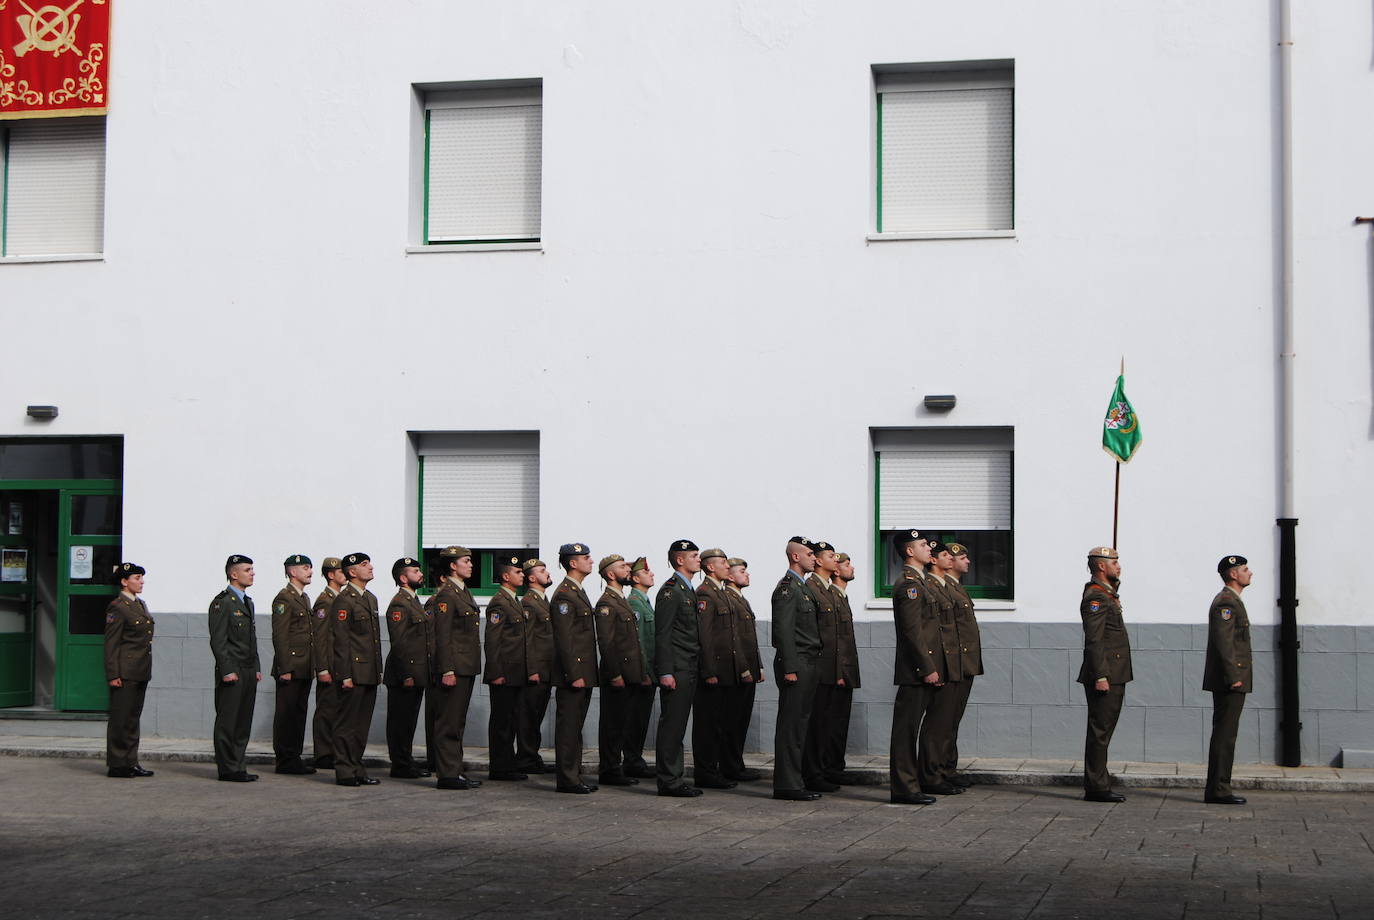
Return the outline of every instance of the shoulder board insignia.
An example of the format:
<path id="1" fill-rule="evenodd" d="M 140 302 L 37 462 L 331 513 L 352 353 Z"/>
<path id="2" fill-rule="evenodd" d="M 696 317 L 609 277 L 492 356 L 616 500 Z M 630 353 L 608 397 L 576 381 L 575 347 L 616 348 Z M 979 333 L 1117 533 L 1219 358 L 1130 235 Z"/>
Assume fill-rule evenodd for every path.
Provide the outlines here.
<path id="1" fill-rule="evenodd" d="M 1228 608 L 1223 608 L 1221 611 L 1221 616 L 1223 620 L 1230 620 L 1232 617 L 1232 611 Z"/>
<path id="2" fill-rule="evenodd" d="M 391 619 L 395 622 L 399 622 L 402 618 L 402 612 L 398 609 L 392 611 L 391 615 Z"/>
<path id="3" fill-rule="evenodd" d="M 488 618 L 491 625 L 498 625 L 501 621 L 502 617 L 500 611 L 490 611 Z"/>
<path id="4" fill-rule="evenodd" d="M 345 621 L 348 619 L 348 615 L 347 610 L 340 609 L 337 613 L 337 617 L 339 621 Z"/>

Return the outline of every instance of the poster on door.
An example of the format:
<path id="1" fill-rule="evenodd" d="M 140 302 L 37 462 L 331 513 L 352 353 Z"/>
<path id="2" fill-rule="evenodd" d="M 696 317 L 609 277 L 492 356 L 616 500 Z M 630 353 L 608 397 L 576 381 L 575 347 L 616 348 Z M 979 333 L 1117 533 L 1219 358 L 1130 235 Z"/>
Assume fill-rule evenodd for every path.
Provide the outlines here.
<path id="1" fill-rule="evenodd" d="M 28 549 L 4 548 L 0 550 L 0 582 L 7 583 L 24 583 L 28 581 L 27 568 Z"/>
<path id="2" fill-rule="evenodd" d="M 69 580 L 90 580 L 93 576 L 93 547 L 86 545 L 71 546 L 70 555 L 70 565 Z"/>

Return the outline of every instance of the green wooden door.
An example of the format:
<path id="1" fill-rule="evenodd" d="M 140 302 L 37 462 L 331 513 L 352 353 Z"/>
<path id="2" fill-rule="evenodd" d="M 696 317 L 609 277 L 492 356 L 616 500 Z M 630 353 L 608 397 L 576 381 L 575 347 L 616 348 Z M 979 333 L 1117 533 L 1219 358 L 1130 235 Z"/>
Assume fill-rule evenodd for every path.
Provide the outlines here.
<path id="1" fill-rule="evenodd" d="M 58 509 L 56 598 L 57 628 L 55 707 L 61 710 L 107 710 L 109 701 L 103 661 L 104 612 L 115 592 L 110 576 L 121 555 L 122 505 L 119 486 L 75 484 L 61 489 Z"/>
<path id="2" fill-rule="evenodd" d="M 37 554 L 33 541 L 33 522 L 35 515 L 29 493 L 14 491 L 0 491 L 0 573 L 0 653 L 0 707 L 31 706 L 34 702 L 34 618 Z"/>

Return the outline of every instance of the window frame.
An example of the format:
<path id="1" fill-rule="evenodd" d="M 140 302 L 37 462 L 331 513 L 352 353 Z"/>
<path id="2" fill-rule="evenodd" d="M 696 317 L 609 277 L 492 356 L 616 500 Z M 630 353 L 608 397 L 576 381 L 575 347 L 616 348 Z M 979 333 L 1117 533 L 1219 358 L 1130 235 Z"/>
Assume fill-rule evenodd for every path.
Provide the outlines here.
<path id="1" fill-rule="evenodd" d="M 104 259 L 106 244 L 105 236 L 106 224 L 108 158 L 108 116 L 84 114 L 75 116 L 56 116 L 28 119 L 0 119 L 0 264 L 9 263 L 74 261 L 98 261 Z M 10 215 L 12 167 L 11 147 L 14 130 L 18 127 L 34 123 L 81 122 L 100 125 L 101 158 L 98 197 L 100 207 L 98 233 L 100 244 L 99 249 L 64 252 L 45 252 L 13 254 L 9 252 L 12 220 Z"/>

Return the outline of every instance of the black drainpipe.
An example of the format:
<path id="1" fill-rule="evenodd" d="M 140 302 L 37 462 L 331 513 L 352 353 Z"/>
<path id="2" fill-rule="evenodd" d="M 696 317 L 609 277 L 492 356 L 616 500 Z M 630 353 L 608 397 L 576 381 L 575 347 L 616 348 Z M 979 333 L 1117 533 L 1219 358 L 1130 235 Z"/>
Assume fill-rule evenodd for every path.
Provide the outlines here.
<path id="1" fill-rule="evenodd" d="M 1277 600 L 1280 612 L 1280 661 L 1281 711 L 1280 730 L 1282 742 L 1281 762 L 1283 766 L 1296 767 L 1301 765 L 1301 736 L 1302 724 L 1299 717 L 1298 659 L 1300 646 L 1297 618 L 1298 599 L 1296 595 L 1296 547 L 1295 532 L 1298 522 L 1297 518 L 1278 518 L 1277 523 L 1279 530 L 1279 596 Z"/>

